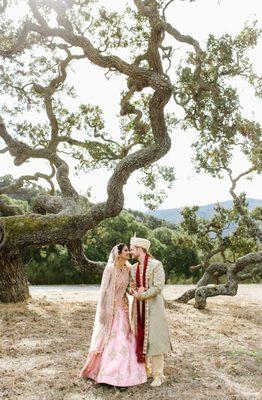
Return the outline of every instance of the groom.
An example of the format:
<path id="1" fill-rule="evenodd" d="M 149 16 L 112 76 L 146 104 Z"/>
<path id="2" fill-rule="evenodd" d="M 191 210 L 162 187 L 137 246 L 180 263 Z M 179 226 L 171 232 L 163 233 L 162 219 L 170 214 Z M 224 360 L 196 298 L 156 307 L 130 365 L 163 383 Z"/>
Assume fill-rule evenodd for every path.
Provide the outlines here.
<path id="1" fill-rule="evenodd" d="M 132 306 L 132 324 L 136 337 L 136 351 L 138 362 L 146 362 L 147 373 L 152 372 L 153 378 L 152 386 L 157 386 L 161 385 L 164 379 L 164 353 L 173 350 L 170 338 L 165 310 L 164 299 L 162 293 L 165 283 L 165 274 L 163 266 L 161 262 L 153 258 L 148 251 L 151 243 L 148 239 L 132 237 L 130 243 L 130 251 L 132 258 L 139 262 L 131 266 L 131 275 L 129 293 L 135 297 Z M 152 366 L 152 371 L 150 365 Z"/>

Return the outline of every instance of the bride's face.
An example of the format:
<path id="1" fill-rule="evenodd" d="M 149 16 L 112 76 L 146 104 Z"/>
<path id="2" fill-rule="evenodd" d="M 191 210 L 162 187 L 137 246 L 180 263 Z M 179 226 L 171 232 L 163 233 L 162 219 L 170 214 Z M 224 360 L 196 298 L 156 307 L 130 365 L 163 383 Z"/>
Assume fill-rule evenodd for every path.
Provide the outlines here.
<path id="1" fill-rule="evenodd" d="M 130 258 L 130 255 L 128 247 L 125 245 L 120 254 L 119 253 L 120 258 L 127 260 Z"/>

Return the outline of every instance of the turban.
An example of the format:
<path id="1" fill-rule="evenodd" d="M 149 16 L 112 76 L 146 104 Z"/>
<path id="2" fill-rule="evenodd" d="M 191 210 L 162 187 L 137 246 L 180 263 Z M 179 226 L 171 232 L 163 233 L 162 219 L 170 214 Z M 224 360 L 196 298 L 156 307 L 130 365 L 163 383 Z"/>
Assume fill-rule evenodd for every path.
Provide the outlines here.
<path id="1" fill-rule="evenodd" d="M 146 250 L 148 250 L 151 244 L 152 243 L 148 240 L 144 238 L 140 238 L 135 236 L 136 237 L 132 237 L 130 241 L 130 245 L 133 245 L 137 247 L 141 247 L 145 249 Z"/>

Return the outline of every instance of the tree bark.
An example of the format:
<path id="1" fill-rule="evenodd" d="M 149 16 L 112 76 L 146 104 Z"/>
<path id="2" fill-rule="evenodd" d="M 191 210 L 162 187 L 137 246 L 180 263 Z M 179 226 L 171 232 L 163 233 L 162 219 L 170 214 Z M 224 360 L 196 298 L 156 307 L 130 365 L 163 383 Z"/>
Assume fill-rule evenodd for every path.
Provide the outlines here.
<path id="1" fill-rule="evenodd" d="M 78 271 L 87 271 L 93 274 L 96 274 L 102 277 L 104 269 L 106 265 L 106 263 L 105 262 L 93 261 L 88 259 L 84 253 L 84 251 L 81 239 L 76 239 L 74 240 L 70 240 L 72 241 L 66 243 L 68 251 L 69 256 L 75 267 Z"/>
<path id="2" fill-rule="evenodd" d="M 6 303 L 23 301 L 29 298 L 30 296 L 25 266 L 22 261 L 20 250 L 16 249 L 0 249 L 0 302 Z"/>
<path id="3" fill-rule="evenodd" d="M 237 259 L 233 265 L 227 264 L 213 263 L 205 270 L 204 274 L 198 282 L 196 288 L 190 289 L 173 301 L 180 303 L 186 303 L 195 297 L 195 302 L 194 307 L 198 309 L 204 309 L 206 306 L 207 298 L 221 295 L 230 296 L 236 296 L 238 289 L 238 282 L 243 280 L 243 278 L 249 278 L 254 275 L 253 271 L 254 271 L 258 274 L 262 274 L 262 251 L 247 254 Z M 226 284 L 220 284 L 209 286 L 214 276 L 218 277 L 225 275 L 226 277 Z M 239 274 L 245 267 L 253 265 L 253 270 L 249 274 L 239 275 Z M 168 304 L 168 308 L 172 308 L 172 304 Z"/>

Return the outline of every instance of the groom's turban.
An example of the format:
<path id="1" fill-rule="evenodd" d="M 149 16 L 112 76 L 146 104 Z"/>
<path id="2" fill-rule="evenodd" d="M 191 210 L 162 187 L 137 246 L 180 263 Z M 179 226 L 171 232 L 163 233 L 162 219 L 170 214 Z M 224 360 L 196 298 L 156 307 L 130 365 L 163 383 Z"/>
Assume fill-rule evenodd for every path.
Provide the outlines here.
<path id="1" fill-rule="evenodd" d="M 146 250 L 148 250 L 151 244 L 152 243 L 148 240 L 144 238 L 134 237 L 132 237 L 130 241 L 130 245 L 133 245 L 137 247 L 141 247 L 145 249 Z"/>

